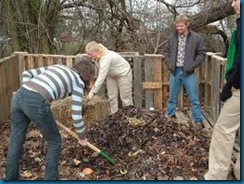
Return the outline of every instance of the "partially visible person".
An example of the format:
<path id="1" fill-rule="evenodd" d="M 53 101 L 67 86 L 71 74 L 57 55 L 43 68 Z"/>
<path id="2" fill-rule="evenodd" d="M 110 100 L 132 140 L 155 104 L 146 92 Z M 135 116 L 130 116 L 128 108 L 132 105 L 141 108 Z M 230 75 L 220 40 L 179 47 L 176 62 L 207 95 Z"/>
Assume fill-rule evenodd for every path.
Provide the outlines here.
<path id="1" fill-rule="evenodd" d="M 89 58 L 80 60 L 72 69 L 62 65 L 55 65 L 28 70 L 22 73 L 22 85 L 13 96 L 11 104 L 11 130 L 7 155 L 6 166 L 6 180 L 20 180 L 20 160 L 23 153 L 23 149 L 28 126 L 29 126 L 30 122 L 34 123 L 41 133 L 44 139 L 47 143 L 47 153 L 46 158 L 44 180 L 59 180 L 59 170 L 58 172 L 61 148 L 61 137 L 52 112 L 50 108 L 50 104 L 53 100 L 62 99 L 68 96 L 72 96 L 72 101 L 71 105 L 73 124 L 79 137 L 78 143 L 85 147 L 87 143 L 85 128 L 82 116 L 82 109 L 83 93 L 89 85 L 90 79 L 94 78 L 95 70 Z"/>
<path id="2" fill-rule="evenodd" d="M 187 94 L 192 106 L 192 117 L 194 122 L 196 126 L 195 127 L 197 130 L 203 128 L 203 117 L 198 95 L 198 86 L 195 74 L 194 72 L 196 68 L 198 68 L 205 59 L 205 45 L 203 40 L 200 35 L 193 31 L 189 27 L 190 23 L 188 17 L 184 15 L 178 15 L 175 19 L 175 24 L 176 30 L 168 39 L 165 45 L 164 51 L 165 62 L 170 73 L 169 86 L 169 98 L 167 104 L 167 116 L 171 118 L 175 117 L 175 110 L 177 106 L 178 98 L 179 93 L 183 83 L 186 90 Z"/>
<path id="3" fill-rule="evenodd" d="M 87 97 L 90 101 L 93 97 L 99 90 L 104 82 L 106 81 L 106 86 L 110 105 L 111 113 L 112 114 L 118 111 L 119 106 L 118 95 L 119 95 L 122 102 L 122 106 L 126 106 L 133 105 L 132 92 L 132 70 L 130 64 L 119 54 L 113 51 L 109 50 L 103 45 L 94 41 L 87 43 L 85 50 L 87 54 L 95 63 L 98 68 L 98 76 L 91 90 Z"/>
<path id="4" fill-rule="evenodd" d="M 240 71 L 241 67 L 240 62 L 240 39 L 241 41 L 240 32 L 240 17 L 236 21 L 237 27 L 235 31 L 233 31 L 227 55 L 226 71 L 225 76 L 226 82 L 222 90 L 221 95 L 221 100 L 225 102 L 222 108 L 219 116 L 214 128 L 211 140 L 209 153 L 208 168 L 208 172 L 200 179 L 209 180 L 226 180 L 229 173 L 232 156 L 232 153 L 237 132 L 240 127 Z M 240 180 L 240 154 L 238 154 L 236 162 L 234 168 L 234 174 L 237 180 Z M 240 0 L 232 0 L 232 6 L 235 10 L 237 15 L 240 16 L 240 4 Z"/>

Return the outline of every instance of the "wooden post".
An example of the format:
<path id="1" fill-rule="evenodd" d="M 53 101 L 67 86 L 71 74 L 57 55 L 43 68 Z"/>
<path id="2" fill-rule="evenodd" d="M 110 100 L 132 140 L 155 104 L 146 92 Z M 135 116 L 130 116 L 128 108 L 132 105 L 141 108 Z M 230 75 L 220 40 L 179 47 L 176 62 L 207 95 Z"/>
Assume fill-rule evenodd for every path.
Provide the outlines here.
<path id="1" fill-rule="evenodd" d="M 134 99 L 134 105 L 138 108 L 142 108 L 142 99 L 143 101 L 142 92 L 142 74 L 142 63 L 143 57 L 139 56 L 135 56 L 133 60 L 133 85 L 134 91 L 133 89 Z"/>
<path id="2" fill-rule="evenodd" d="M 73 66 L 73 61 L 71 57 L 66 57 L 66 66 L 70 68 L 74 67 Z"/>
<path id="3" fill-rule="evenodd" d="M 166 109 L 167 107 L 167 103 L 169 95 L 169 72 L 163 58 L 162 61 L 162 109 Z"/>
<path id="4" fill-rule="evenodd" d="M 154 65 L 152 57 L 145 57 L 144 65 L 145 77 L 145 82 L 152 82 L 153 80 L 153 76 L 154 72 L 153 63 Z M 153 99 L 153 93 L 152 89 L 145 89 L 145 108 L 148 109 L 151 107 L 154 107 L 155 109 L 155 104 L 152 102 L 154 102 Z"/>
<path id="5" fill-rule="evenodd" d="M 157 109 L 162 109 L 162 57 L 155 57 L 153 58 L 154 60 L 154 71 L 153 69 L 154 82 L 161 82 L 161 84 L 160 88 L 159 88 L 155 90 L 154 91 L 154 108 Z"/>
<path id="6" fill-rule="evenodd" d="M 211 97 L 211 107 L 212 107 L 210 112 L 212 117 L 214 121 L 216 121 L 219 114 L 220 108 L 220 75 L 220 64 L 217 57 L 214 56 L 212 61 L 213 66 L 212 71 L 212 80 Z"/>
<path id="7" fill-rule="evenodd" d="M 44 62 L 43 57 L 42 55 L 38 55 L 38 59 L 37 64 L 38 68 L 43 67 L 44 66 Z"/>
<path id="8" fill-rule="evenodd" d="M 54 64 L 54 57 L 52 56 L 48 56 L 47 59 L 47 65 L 49 66 Z"/>
<path id="9" fill-rule="evenodd" d="M 212 72 L 212 62 L 213 64 L 212 58 L 212 54 L 214 53 L 208 53 L 206 54 L 205 67 L 205 77 L 204 92 L 205 96 L 204 97 L 204 102 L 205 110 L 208 112 L 210 112 L 211 100 L 211 88 L 212 82 L 211 84 Z"/>

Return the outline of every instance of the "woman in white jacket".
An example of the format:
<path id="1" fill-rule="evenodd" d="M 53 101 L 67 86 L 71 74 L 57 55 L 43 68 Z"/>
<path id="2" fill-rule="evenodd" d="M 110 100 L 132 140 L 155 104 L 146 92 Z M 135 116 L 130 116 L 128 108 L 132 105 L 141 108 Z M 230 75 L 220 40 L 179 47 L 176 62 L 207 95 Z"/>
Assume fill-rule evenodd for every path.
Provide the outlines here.
<path id="1" fill-rule="evenodd" d="M 111 110 L 111 114 L 112 114 L 118 111 L 118 94 L 120 94 L 120 98 L 122 102 L 122 106 L 126 106 L 133 105 L 132 92 L 132 71 L 129 63 L 119 54 L 113 51 L 109 50 L 101 44 L 94 41 L 87 43 L 85 50 L 89 58 L 93 60 L 98 68 L 99 69 L 98 76 L 91 90 L 88 95 L 88 100 L 91 100 L 94 95 L 98 92 L 105 80 L 106 80 L 106 84 L 109 101 Z"/>

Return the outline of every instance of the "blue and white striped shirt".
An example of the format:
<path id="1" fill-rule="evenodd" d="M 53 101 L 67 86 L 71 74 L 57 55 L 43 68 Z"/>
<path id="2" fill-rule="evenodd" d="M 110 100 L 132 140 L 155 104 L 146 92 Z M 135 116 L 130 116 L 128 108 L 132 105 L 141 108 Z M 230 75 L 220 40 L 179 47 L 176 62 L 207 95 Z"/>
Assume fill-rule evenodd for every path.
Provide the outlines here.
<path id="1" fill-rule="evenodd" d="M 82 116 L 82 102 L 85 85 L 77 73 L 73 70 L 63 65 L 53 65 L 51 66 L 43 67 L 35 69 L 27 70 L 22 73 L 22 83 L 29 88 L 30 88 L 37 92 L 41 95 L 49 102 L 51 102 L 56 99 L 62 99 L 71 95 L 72 99 L 71 105 L 73 124 L 77 133 L 80 134 L 84 132 L 85 128 Z"/>

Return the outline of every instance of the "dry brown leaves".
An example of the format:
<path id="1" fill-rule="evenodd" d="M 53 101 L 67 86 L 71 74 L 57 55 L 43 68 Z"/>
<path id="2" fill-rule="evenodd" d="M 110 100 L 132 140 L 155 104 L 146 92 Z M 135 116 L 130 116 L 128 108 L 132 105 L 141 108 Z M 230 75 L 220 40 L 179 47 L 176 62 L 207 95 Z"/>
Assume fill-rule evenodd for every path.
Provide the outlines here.
<path id="1" fill-rule="evenodd" d="M 87 129 L 87 135 L 89 142 L 95 145 L 103 151 L 109 154 L 110 157 L 116 161 L 116 165 L 111 165 L 108 161 L 94 153 L 90 148 L 79 146 L 75 139 L 62 130 L 60 130 L 63 139 L 61 160 L 60 161 L 60 177 L 69 180 L 84 180 L 88 179 L 97 180 L 187 180 L 195 178 L 207 171 L 208 150 L 210 139 L 209 134 L 203 131 L 196 132 L 190 127 L 184 126 L 175 122 L 167 121 L 163 112 L 159 111 L 150 111 L 129 106 L 130 107 L 122 108 L 115 114 L 109 116 L 102 121 L 96 123 Z M 43 179 L 45 155 L 46 153 L 46 144 L 41 140 L 43 139 L 32 124 L 29 128 L 23 156 L 21 163 L 21 173 L 22 179 L 35 180 Z M 9 124 L 5 123 L 2 127 L 3 140 L 1 144 L 1 160 L 0 165 L 2 170 L 4 170 L 7 147 L 7 141 L 9 134 Z M 90 168 L 93 172 L 87 177 L 79 173 L 86 168 Z M 4 179 L 3 172 L 1 178 Z"/>

